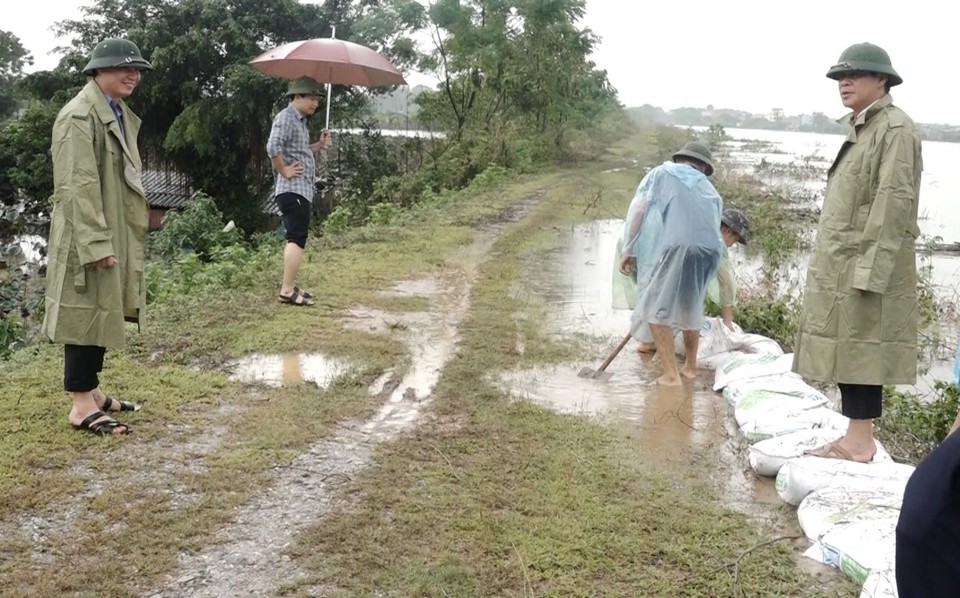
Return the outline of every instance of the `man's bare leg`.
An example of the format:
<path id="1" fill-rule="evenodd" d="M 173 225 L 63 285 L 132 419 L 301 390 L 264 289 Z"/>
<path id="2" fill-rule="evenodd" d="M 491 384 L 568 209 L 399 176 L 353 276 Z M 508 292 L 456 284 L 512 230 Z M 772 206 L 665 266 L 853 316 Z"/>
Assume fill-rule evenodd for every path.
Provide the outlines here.
<path id="1" fill-rule="evenodd" d="M 663 375 L 657 380 L 658 384 L 666 386 L 677 386 L 682 384 L 677 367 L 676 358 L 674 348 L 673 332 L 670 326 L 651 324 L 650 326 L 654 339 L 654 343 L 662 365 Z"/>
<path id="2" fill-rule="evenodd" d="M 697 356 L 699 344 L 700 330 L 683 330 L 682 332 L 685 354 L 685 363 L 683 367 L 679 372 L 682 376 L 692 379 L 697 378 Z"/>
<path id="3" fill-rule="evenodd" d="M 293 242 L 287 242 L 284 250 L 283 267 L 283 276 L 280 290 L 280 294 L 284 296 L 290 296 L 293 292 L 300 265 L 302 260 L 303 250 L 300 246 Z"/>

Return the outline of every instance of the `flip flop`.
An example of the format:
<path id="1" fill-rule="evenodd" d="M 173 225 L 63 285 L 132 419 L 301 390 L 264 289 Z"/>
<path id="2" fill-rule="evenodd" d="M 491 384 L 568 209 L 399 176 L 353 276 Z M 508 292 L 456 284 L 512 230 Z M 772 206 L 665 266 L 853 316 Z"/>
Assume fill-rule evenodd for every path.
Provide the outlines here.
<path id="1" fill-rule="evenodd" d="M 809 450 L 802 453 L 806 456 L 813 456 L 830 459 L 843 460 L 860 463 L 868 463 L 873 460 L 864 462 L 854 459 L 851 454 L 840 446 L 838 440 L 814 449 Z"/>

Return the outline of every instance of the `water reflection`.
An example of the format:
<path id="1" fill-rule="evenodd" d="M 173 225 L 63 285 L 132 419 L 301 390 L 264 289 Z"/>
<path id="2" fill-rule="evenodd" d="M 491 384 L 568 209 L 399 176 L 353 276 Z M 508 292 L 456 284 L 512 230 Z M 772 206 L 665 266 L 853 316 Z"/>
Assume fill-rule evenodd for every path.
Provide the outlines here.
<path id="1" fill-rule="evenodd" d="M 348 371 L 350 365 L 344 361 L 327 357 L 320 354 L 257 354 L 246 356 L 228 364 L 226 368 L 230 373 L 229 379 L 249 383 L 257 383 L 275 387 L 290 386 L 306 382 L 315 384 L 322 389 L 327 388 L 334 380 Z"/>

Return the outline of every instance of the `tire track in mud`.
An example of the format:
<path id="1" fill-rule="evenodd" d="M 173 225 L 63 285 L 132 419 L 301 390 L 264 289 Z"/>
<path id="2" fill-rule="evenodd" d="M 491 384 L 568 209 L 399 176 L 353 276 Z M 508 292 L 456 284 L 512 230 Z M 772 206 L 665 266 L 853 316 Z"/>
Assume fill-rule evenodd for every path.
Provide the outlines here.
<path id="1" fill-rule="evenodd" d="M 480 266 L 488 259 L 492 247 L 507 226 L 524 218 L 547 192 L 541 189 L 503 213 L 498 221 L 483 227 L 475 241 L 449 260 L 451 267 L 425 284 L 413 284 L 411 293 L 431 299 L 428 312 L 396 314 L 365 310 L 375 319 L 405 326 L 405 340 L 411 352 L 412 364 L 406 374 L 383 377 L 372 391 L 387 398 L 377 413 L 368 420 L 344 422 L 333 439 L 316 443 L 286 466 L 276 468 L 274 483 L 240 509 L 231 523 L 218 531 L 205 548 L 196 553 L 180 553 L 178 569 L 168 575 L 163 587 L 141 593 L 152 598 L 252 596 L 273 595 L 280 586 L 306 574 L 294 561 L 282 554 L 301 532 L 321 521 L 325 513 L 336 504 L 338 486 L 372 464 L 372 454 L 378 444 L 390 441 L 415 426 L 425 414 L 433 389 L 445 365 L 455 354 L 459 338 L 459 327 L 469 311 L 471 289 L 477 280 Z M 316 587 L 311 595 L 322 595 L 323 590 Z M 405 293 L 401 286 L 396 292 Z"/>

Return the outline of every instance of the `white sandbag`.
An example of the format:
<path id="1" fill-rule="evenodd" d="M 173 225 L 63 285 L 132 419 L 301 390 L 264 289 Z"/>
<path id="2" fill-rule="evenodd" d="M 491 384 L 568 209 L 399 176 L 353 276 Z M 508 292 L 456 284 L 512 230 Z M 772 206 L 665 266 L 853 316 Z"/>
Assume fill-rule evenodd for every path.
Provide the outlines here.
<path id="1" fill-rule="evenodd" d="M 822 393 L 805 382 L 802 377 L 794 372 L 754 378 L 748 378 L 732 382 L 723 388 L 723 395 L 729 404 L 736 406 L 745 395 L 758 390 L 768 391 L 804 397 L 824 403 L 830 402 L 828 398 Z"/>
<path id="2" fill-rule="evenodd" d="M 697 355 L 698 363 L 702 359 L 715 355 L 729 352 L 736 349 L 734 342 L 730 337 L 729 331 L 723 323 L 721 318 L 704 318 L 701 325 Z M 675 350 L 678 355 L 685 355 L 685 348 L 681 331 L 675 335 Z"/>
<path id="3" fill-rule="evenodd" d="M 783 355 L 755 354 L 747 355 L 737 359 L 731 360 L 716 370 L 715 381 L 713 387 L 714 391 L 719 391 L 730 383 L 746 379 L 785 374 L 791 371 L 793 358 L 793 353 Z"/>
<path id="4" fill-rule="evenodd" d="M 767 411 L 755 419 L 742 422 L 740 429 L 741 434 L 748 443 L 752 444 L 781 435 L 803 430 L 818 429 L 835 429 L 846 430 L 850 420 L 828 407 L 821 406 L 807 409 L 803 408 L 790 410 L 784 409 Z"/>
<path id="5" fill-rule="evenodd" d="M 864 585 L 871 571 L 887 571 L 893 568 L 895 563 L 895 532 L 898 517 L 838 524 L 827 532 L 803 554 L 821 563 L 839 568 L 848 577 L 860 585 Z"/>
<path id="6" fill-rule="evenodd" d="M 704 318 L 701 327 L 698 348 L 698 361 L 713 356 L 737 351 L 748 354 L 764 354 L 783 355 L 783 350 L 776 341 L 762 335 L 746 333 L 735 323 L 733 331 L 725 325 L 720 317 Z M 685 355 L 682 333 L 675 333 L 675 352 L 679 355 Z"/>
<path id="7" fill-rule="evenodd" d="M 761 335 L 744 333 L 737 338 L 737 348 L 747 353 L 762 354 L 783 355 L 784 351 L 777 341 Z"/>
<path id="8" fill-rule="evenodd" d="M 906 481 L 916 467 L 910 465 L 893 462 L 885 451 L 881 451 L 878 444 L 878 452 L 871 463 L 862 463 L 837 459 L 831 459 L 812 456 L 803 456 L 787 461 L 778 472 L 775 485 L 779 497 L 789 504 L 796 506 L 811 492 L 831 486 L 847 486 L 856 487 L 879 482 Z"/>
<path id="9" fill-rule="evenodd" d="M 770 411 L 787 412 L 799 411 L 821 406 L 827 403 L 826 397 L 808 396 L 802 394 L 784 393 L 767 390 L 754 390 L 742 397 L 734 406 L 734 414 L 738 425 L 742 427 L 745 422 L 761 419 Z"/>
<path id="10" fill-rule="evenodd" d="M 896 582 L 895 571 L 895 566 L 892 566 L 888 569 L 874 569 L 870 571 L 862 587 L 859 598 L 899 598 Z"/>
<path id="11" fill-rule="evenodd" d="M 742 351 L 730 351 L 728 352 L 720 353 L 702 358 L 698 357 L 698 367 L 713 370 L 715 370 L 721 367 L 729 361 L 749 354 Z"/>
<path id="12" fill-rule="evenodd" d="M 796 431 L 759 441 L 749 447 L 749 462 L 752 469 L 761 476 L 775 477 L 784 463 L 790 459 L 802 456 L 805 451 L 811 450 L 837 440 L 845 434 L 845 430 L 829 428 L 816 428 Z"/>
<path id="13" fill-rule="evenodd" d="M 797 509 L 798 521 L 806 536 L 812 541 L 817 541 L 837 525 L 863 521 L 875 521 L 898 517 L 902 503 L 906 480 L 878 481 L 860 486 L 829 486 L 812 492 L 803 499 Z"/>

